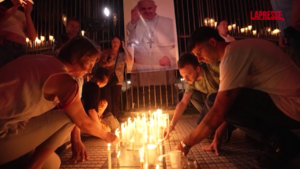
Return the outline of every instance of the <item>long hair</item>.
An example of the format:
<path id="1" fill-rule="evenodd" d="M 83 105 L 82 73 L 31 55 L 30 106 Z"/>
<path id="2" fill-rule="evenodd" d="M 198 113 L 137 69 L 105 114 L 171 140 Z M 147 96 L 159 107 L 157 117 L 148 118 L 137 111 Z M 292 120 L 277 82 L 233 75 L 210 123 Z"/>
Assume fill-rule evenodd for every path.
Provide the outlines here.
<path id="1" fill-rule="evenodd" d="M 124 52 L 125 52 L 122 46 L 122 43 L 123 39 L 119 36 L 115 35 L 111 38 L 110 45 L 110 49 L 112 47 L 111 44 L 112 40 L 115 38 L 119 39 L 120 41 L 120 48 L 119 46 L 118 52 L 121 52 L 119 53 Z"/>

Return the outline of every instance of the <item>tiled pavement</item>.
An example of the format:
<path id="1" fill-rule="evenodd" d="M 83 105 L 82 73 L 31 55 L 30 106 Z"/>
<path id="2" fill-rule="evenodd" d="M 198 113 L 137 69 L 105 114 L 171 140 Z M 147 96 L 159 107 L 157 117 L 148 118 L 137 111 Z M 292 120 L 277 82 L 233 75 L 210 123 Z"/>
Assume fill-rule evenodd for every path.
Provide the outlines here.
<path id="1" fill-rule="evenodd" d="M 239 130 L 234 131 L 230 142 L 223 144 L 221 154 L 220 156 L 217 156 L 212 152 L 205 151 L 201 149 L 201 145 L 206 145 L 210 143 L 209 140 L 204 140 L 199 144 L 193 147 L 187 157 L 191 163 L 190 169 L 194 168 L 193 161 L 197 160 L 198 168 L 203 169 L 260 169 L 255 164 L 255 157 L 262 152 L 248 140 L 243 132 Z M 60 155 L 62 162 L 61 169 L 69 169 L 73 168 L 78 169 L 101 169 L 107 168 L 107 143 L 100 139 L 91 137 L 84 139 L 84 143 L 86 147 L 89 156 L 89 160 L 82 163 L 73 164 L 69 160 L 71 156 L 71 149 L 66 150 Z M 172 136 L 169 140 L 164 142 L 164 149 L 165 153 L 173 149 L 175 145 L 179 143 L 186 135 L 196 127 L 196 123 L 197 115 L 185 115 L 178 123 L 176 127 L 174 132 L 172 132 Z M 291 165 L 285 168 L 292 169 L 300 168 L 300 160 L 294 160 Z M 165 161 L 160 165 L 166 168 L 171 168 L 168 156 Z M 130 168 L 141 168 L 139 167 L 123 167 L 121 166 L 112 168 L 123 168 L 121 169 Z M 115 153 L 113 153 L 112 157 L 115 157 Z"/>

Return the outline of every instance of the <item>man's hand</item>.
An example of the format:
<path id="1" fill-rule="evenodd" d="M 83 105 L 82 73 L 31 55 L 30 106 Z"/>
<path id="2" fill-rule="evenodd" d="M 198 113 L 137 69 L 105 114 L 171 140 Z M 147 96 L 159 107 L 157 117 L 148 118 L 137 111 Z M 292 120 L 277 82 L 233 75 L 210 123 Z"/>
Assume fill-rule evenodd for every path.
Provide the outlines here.
<path id="1" fill-rule="evenodd" d="M 204 150 L 211 151 L 215 151 L 215 153 L 218 157 L 220 155 L 219 152 L 220 149 L 222 144 L 222 137 L 220 137 L 216 136 L 216 133 L 212 143 L 210 145 L 202 146 L 203 151 Z"/>
<path id="2" fill-rule="evenodd" d="M 139 19 L 139 15 L 138 6 L 135 6 L 131 11 L 131 24 L 134 25 L 136 24 Z"/>
<path id="3" fill-rule="evenodd" d="M 164 129 L 164 133 L 163 134 L 165 139 L 169 139 L 170 135 L 170 133 L 174 130 L 174 126 L 171 124 L 166 128 Z"/>
<path id="4" fill-rule="evenodd" d="M 162 66 L 171 66 L 171 64 L 170 60 L 167 56 L 163 56 L 159 61 L 159 65 Z"/>
<path id="5" fill-rule="evenodd" d="M 79 161 L 84 162 L 86 160 L 88 160 L 88 157 L 86 149 L 84 145 L 81 141 L 76 141 L 78 142 L 72 142 L 72 155 L 71 160 L 76 164 L 78 162 L 79 158 L 79 156 L 81 156 L 81 160 Z"/>
<path id="6" fill-rule="evenodd" d="M 183 148 L 181 145 L 181 143 L 179 143 L 178 145 L 177 143 L 177 147 L 176 145 L 174 149 L 177 150 L 179 150 L 184 153 L 185 156 L 190 152 L 184 149 Z"/>

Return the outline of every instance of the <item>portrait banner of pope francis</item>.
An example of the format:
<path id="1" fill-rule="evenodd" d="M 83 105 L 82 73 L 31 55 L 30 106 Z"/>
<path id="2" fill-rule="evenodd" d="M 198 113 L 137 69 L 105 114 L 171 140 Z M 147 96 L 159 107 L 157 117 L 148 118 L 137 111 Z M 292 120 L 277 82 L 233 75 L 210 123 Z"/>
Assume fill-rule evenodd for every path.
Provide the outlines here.
<path id="1" fill-rule="evenodd" d="M 124 12 L 125 39 L 128 49 L 132 56 L 132 62 L 127 64 L 127 73 L 160 71 L 167 70 L 172 70 L 177 69 L 178 49 L 175 17 L 174 4 L 173 0 L 123 0 Z"/>

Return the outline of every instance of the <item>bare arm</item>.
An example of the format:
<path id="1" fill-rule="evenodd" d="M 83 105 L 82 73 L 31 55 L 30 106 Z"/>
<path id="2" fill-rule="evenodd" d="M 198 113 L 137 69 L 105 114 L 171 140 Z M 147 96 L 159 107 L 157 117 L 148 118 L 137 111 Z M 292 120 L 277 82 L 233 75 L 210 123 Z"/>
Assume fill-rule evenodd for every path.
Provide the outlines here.
<path id="1" fill-rule="evenodd" d="M 187 136 L 183 141 L 185 143 L 190 146 L 193 146 L 200 142 L 204 139 L 221 125 L 224 121 L 226 113 L 227 113 L 233 104 L 239 92 L 239 89 L 230 89 L 232 90 L 218 92 L 215 103 L 214 104 L 211 110 L 209 111 L 201 122 L 194 131 Z"/>
<path id="2" fill-rule="evenodd" d="M 70 103 L 71 101 L 71 104 L 65 108 L 66 113 L 79 129 L 84 133 L 86 133 L 97 137 L 102 138 L 109 142 L 117 141 L 116 136 L 101 129 L 101 126 L 90 118 L 86 114 L 80 99 L 78 92 L 78 87 L 77 83 L 70 75 L 66 74 L 59 74 L 61 75 L 56 75 L 51 77 L 48 81 L 44 88 L 44 92 L 47 93 L 55 94 L 58 98 L 60 100 L 60 104 L 62 105 L 66 105 Z"/>
<path id="3" fill-rule="evenodd" d="M 37 35 L 33 22 L 31 16 L 32 8 L 33 4 L 27 1 L 26 2 L 26 6 L 25 4 L 24 10 L 26 21 L 26 34 L 29 39 L 33 41 L 36 39 Z"/>
<path id="4" fill-rule="evenodd" d="M 175 111 L 171 122 L 170 125 L 173 125 L 173 129 L 174 128 L 180 118 L 187 106 L 191 97 L 192 93 L 192 92 L 190 93 L 184 93 L 183 97 L 179 103 L 177 105 L 175 109 Z"/>
<path id="5" fill-rule="evenodd" d="M 99 120 L 98 113 L 94 110 L 96 109 L 92 109 L 88 110 L 89 117 L 95 122 L 99 124 L 100 123 Z"/>

